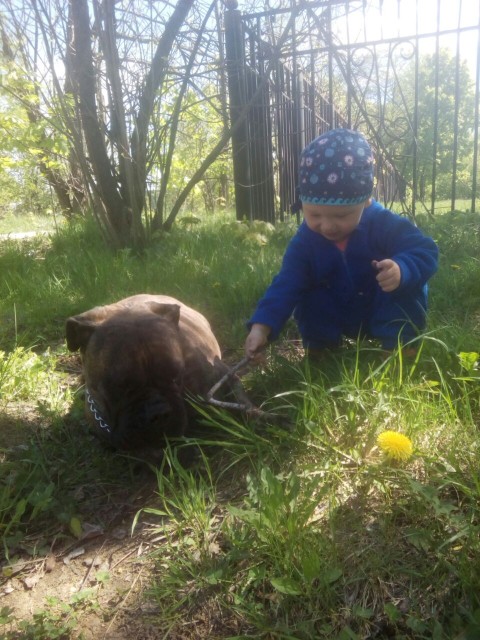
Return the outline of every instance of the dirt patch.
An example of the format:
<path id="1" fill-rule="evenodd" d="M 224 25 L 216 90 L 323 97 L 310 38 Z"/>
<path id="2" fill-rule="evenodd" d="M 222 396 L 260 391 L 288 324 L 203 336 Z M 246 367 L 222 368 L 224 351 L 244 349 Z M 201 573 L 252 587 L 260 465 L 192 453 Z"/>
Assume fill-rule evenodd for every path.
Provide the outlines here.
<path id="1" fill-rule="evenodd" d="M 60 425 L 51 425 L 36 407 L 27 403 L 7 406 L 0 415 L 0 460 L 11 469 L 12 481 L 21 484 L 27 475 L 40 472 L 38 486 L 42 492 L 54 484 L 54 502 L 45 513 L 31 518 L 31 506 L 25 511 L 22 535 L 6 541 L 9 557 L 0 562 L 0 608 L 9 607 L 11 622 L 0 627 L 0 637 L 81 640 L 150 640 L 167 637 L 171 640 L 221 639 L 241 633 L 242 623 L 235 614 L 222 608 L 214 597 L 202 599 L 186 612 L 184 621 L 163 620 L 159 606 L 149 590 L 158 578 L 157 562 L 168 562 L 161 517 L 141 512 L 146 507 L 160 507 L 156 474 L 144 463 L 126 458 L 104 448 L 88 430 L 83 414 L 83 401 L 79 397 L 71 412 Z M 67 366 L 72 368 L 71 383 L 78 386 L 75 363 L 68 359 Z M 138 521 L 132 532 L 132 526 L 138 516 Z"/>
<path id="2" fill-rule="evenodd" d="M 0 462 L 7 471 L 6 483 L 14 486 L 13 495 L 22 496 L 32 490 L 31 474 L 38 474 L 38 487 L 51 501 L 44 515 L 32 516 L 32 506 L 28 503 L 21 534 L 5 541 L 9 556 L 0 562 L 0 608 L 9 607 L 11 622 L 0 628 L 0 637 L 28 623 L 42 629 L 44 635 L 27 636 L 24 629 L 16 637 L 48 637 L 48 625 L 55 629 L 54 638 L 112 639 L 163 638 L 149 621 L 155 612 L 155 606 L 144 593 L 153 580 L 155 564 L 152 554 L 159 548 L 158 531 L 152 525 L 160 525 L 160 519 L 150 520 L 141 517 L 132 533 L 132 523 L 143 507 L 156 505 L 156 479 L 152 470 L 140 462 L 127 460 L 104 448 L 88 431 L 83 415 L 82 399 L 78 398 L 75 406 L 62 424 L 52 425 L 34 403 L 16 402 L 3 406 L 0 412 Z M 67 384 L 79 387 L 79 359 L 66 357 L 64 362 L 59 361 L 59 368 L 70 375 Z M 58 629 L 65 629 L 65 635 L 58 635 Z"/>
<path id="3" fill-rule="evenodd" d="M 147 558 L 150 547 L 141 533 L 131 538 L 119 528 L 119 534 L 126 537 L 119 542 L 110 538 L 111 533 L 102 536 L 102 541 L 89 542 L 81 541 L 57 553 L 53 552 L 42 560 L 19 562 L 19 573 L 6 581 L 3 586 L 3 606 L 11 607 L 16 620 L 32 620 L 34 614 L 48 610 L 51 619 L 63 608 L 71 603 L 71 612 L 65 616 L 65 624 L 80 613 L 77 630 L 70 637 L 99 638 L 143 638 L 145 625 L 141 620 L 142 605 L 140 596 L 145 586 L 149 584 L 153 563 Z"/>
<path id="4" fill-rule="evenodd" d="M 0 593 L 3 607 L 10 607 L 14 621 L 33 621 L 35 616 L 41 616 L 47 622 L 55 622 L 57 628 L 74 627 L 70 634 L 61 637 L 90 639 L 105 638 L 137 638 L 160 637 L 151 634 L 147 618 L 151 613 L 151 606 L 143 595 L 144 589 L 151 584 L 154 567 L 152 553 L 156 550 L 155 533 L 148 522 L 140 522 L 132 535 L 132 524 L 137 512 L 144 506 L 155 502 L 153 480 L 149 478 L 140 483 L 133 493 L 127 489 L 119 490 L 113 495 L 110 488 L 102 506 L 98 490 L 79 487 L 76 497 L 80 505 L 84 504 L 84 512 L 79 515 L 80 534 L 76 537 L 53 526 L 51 531 L 36 531 L 22 539 L 16 548 L 10 549 L 10 562 L 3 563 Z M 95 517 L 89 508 L 90 502 L 95 508 Z M 91 523 L 84 519 L 90 515 Z"/>
<path id="5" fill-rule="evenodd" d="M 22 447 L 39 426 L 39 417 L 34 405 L 30 403 L 20 403 L 12 406 L 7 409 L 0 409 L 0 449 L 9 449 L 17 447 Z"/>
<path id="6" fill-rule="evenodd" d="M 183 620 L 163 620 L 160 607 L 149 590 L 159 578 L 158 562 L 168 562 L 161 517 L 143 513 L 145 507 L 162 507 L 157 494 L 158 484 L 154 471 L 146 464 L 106 449 L 89 431 L 84 415 L 81 392 L 67 415 L 51 420 L 46 412 L 32 403 L 16 402 L 3 407 L 0 412 L 0 462 L 6 466 L 6 484 L 18 484 L 17 501 L 34 487 L 39 494 L 27 504 L 18 533 L 10 531 L 4 540 L 9 557 L 0 562 L 0 611 L 4 606 L 10 609 L 10 622 L 0 627 L 0 637 L 81 640 L 146 640 L 167 637 L 171 640 L 220 639 L 241 634 L 243 623 L 233 611 L 218 602 L 214 594 L 206 594 L 189 606 Z M 66 385 L 74 389 L 81 389 L 81 366 L 77 355 L 58 358 L 58 368 Z M 46 505 L 36 512 L 35 507 L 43 501 Z M 132 526 L 137 517 L 138 521 L 132 532 Z"/>
<path id="7" fill-rule="evenodd" d="M 166 537 L 147 520 L 139 522 L 132 535 L 131 526 L 138 509 L 147 504 L 155 505 L 155 498 L 152 482 L 148 481 L 136 495 L 124 496 L 123 509 L 105 530 L 84 524 L 85 537 L 79 539 L 63 536 L 53 540 L 49 551 L 45 556 L 32 558 L 28 553 L 18 551 L 16 563 L 10 566 L 14 575 L 3 578 L 0 588 L 1 607 L 9 607 L 16 622 L 35 622 L 35 629 L 47 629 L 50 622 L 55 625 L 55 638 L 62 640 L 154 640 L 167 637 L 171 640 L 216 640 L 241 634 L 245 630 L 241 619 L 218 603 L 215 597 L 199 600 L 194 607 L 189 609 L 184 620 L 173 624 L 162 618 L 159 606 L 149 592 L 157 577 L 156 565 Z M 23 543 L 35 545 L 41 552 L 42 539 L 27 538 Z M 99 519 L 104 519 L 112 508 L 110 503 Z M 122 502 L 121 495 L 116 495 L 117 506 Z M 57 635 L 59 628 L 66 630 L 64 635 Z M 33 635 L 29 637 L 50 638 L 46 635 Z M 27 637 L 22 633 L 14 638 Z"/>

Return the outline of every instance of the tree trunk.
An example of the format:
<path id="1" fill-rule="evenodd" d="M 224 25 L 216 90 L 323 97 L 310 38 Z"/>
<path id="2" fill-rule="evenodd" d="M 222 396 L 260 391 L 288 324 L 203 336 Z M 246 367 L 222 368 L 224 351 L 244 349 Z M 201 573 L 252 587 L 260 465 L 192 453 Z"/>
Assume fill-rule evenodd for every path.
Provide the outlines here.
<path id="1" fill-rule="evenodd" d="M 92 53 L 91 33 L 87 0 L 70 0 L 70 7 L 74 32 L 73 40 L 74 46 L 74 54 L 72 62 L 84 135 L 95 180 L 95 187 L 105 208 L 107 216 L 114 232 L 115 236 L 112 240 L 117 247 L 126 247 L 131 246 L 133 240 L 130 233 L 132 212 L 128 208 L 118 190 L 117 177 L 114 173 L 106 148 L 104 131 L 97 112 L 95 75 Z"/>
<path id="2" fill-rule="evenodd" d="M 147 173 L 147 148 L 148 132 L 156 96 L 168 69 L 168 59 L 176 37 L 192 5 L 194 0 L 180 0 L 167 23 L 159 42 L 149 71 L 145 79 L 140 97 L 136 125 L 133 131 L 130 146 L 128 141 L 118 57 L 113 0 L 106 0 L 104 7 L 105 30 L 102 41 L 107 68 L 107 76 L 111 93 L 111 125 L 110 138 L 114 144 L 118 155 L 118 174 L 114 168 L 106 144 L 106 132 L 98 111 L 96 96 L 96 76 L 93 62 L 90 21 L 87 0 L 69 0 L 74 30 L 74 55 L 71 62 L 75 72 L 76 87 L 85 139 L 99 197 L 105 208 L 107 217 L 115 233 L 114 244 L 121 247 L 126 246 L 143 247 L 145 239 L 141 217 L 145 203 L 145 189 Z"/>
<path id="3" fill-rule="evenodd" d="M 191 73 L 200 44 L 200 37 L 196 40 L 189 57 L 180 91 L 177 97 L 171 120 L 168 151 L 166 156 L 159 195 L 157 199 L 155 215 L 152 220 L 152 231 L 159 230 L 163 224 L 165 204 L 165 200 L 173 159 L 173 155 L 175 148 L 175 144 L 183 101 L 184 96 L 191 78 Z M 200 32 L 205 29 L 213 9 L 216 4 L 214 0 L 206 14 L 201 27 Z"/>
<path id="4" fill-rule="evenodd" d="M 131 142 L 133 166 L 136 172 L 136 183 L 139 187 L 138 197 L 143 209 L 145 194 L 146 172 L 146 157 L 148 126 L 152 115 L 156 93 L 164 80 L 168 67 L 168 59 L 176 37 L 190 10 L 195 0 L 179 0 L 173 13 L 167 23 L 159 42 L 149 71 L 143 85 L 136 122 L 136 126 L 133 132 Z"/>

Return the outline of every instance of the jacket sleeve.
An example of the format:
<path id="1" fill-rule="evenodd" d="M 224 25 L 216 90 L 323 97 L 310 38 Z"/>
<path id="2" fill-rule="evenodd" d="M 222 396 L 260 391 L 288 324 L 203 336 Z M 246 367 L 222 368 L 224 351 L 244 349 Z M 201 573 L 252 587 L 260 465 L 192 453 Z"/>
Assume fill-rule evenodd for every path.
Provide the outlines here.
<path id="1" fill-rule="evenodd" d="M 311 270 L 307 243 L 296 235 L 290 242 L 285 252 L 280 271 L 275 277 L 262 298 L 259 302 L 253 315 L 247 324 L 248 329 L 255 323 L 265 324 L 271 328 L 269 340 L 275 340 L 278 336 L 284 325 L 292 314 L 304 291 L 309 288 L 311 277 Z"/>
<path id="2" fill-rule="evenodd" d="M 400 285 L 396 291 L 403 292 L 423 286 L 438 269 L 438 249 L 433 239 L 425 235 L 408 219 L 392 213 L 387 226 L 386 245 L 387 257 L 392 259 L 399 265 L 401 272 L 401 280 Z"/>

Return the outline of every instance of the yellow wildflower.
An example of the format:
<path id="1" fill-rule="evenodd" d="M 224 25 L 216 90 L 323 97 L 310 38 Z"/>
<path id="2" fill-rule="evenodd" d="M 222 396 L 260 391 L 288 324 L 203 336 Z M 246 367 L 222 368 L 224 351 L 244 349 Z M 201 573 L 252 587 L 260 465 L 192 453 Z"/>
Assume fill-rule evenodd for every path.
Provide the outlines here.
<path id="1" fill-rule="evenodd" d="M 413 446 L 411 440 L 406 436 L 400 433 L 391 430 L 387 430 L 379 434 L 377 438 L 377 443 L 378 445 L 388 457 L 397 460 L 405 461 L 413 454 Z"/>

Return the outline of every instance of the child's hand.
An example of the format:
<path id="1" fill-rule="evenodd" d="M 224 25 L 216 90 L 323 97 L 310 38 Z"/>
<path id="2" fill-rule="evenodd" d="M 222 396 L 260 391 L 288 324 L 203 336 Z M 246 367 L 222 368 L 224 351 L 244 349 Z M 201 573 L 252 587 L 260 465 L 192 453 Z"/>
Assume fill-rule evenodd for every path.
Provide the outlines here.
<path id="1" fill-rule="evenodd" d="M 262 359 L 262 352 L 268 341 L 268 336 L 271 329 L 269 326 L 261 324 L 253 324 L 245 343 L 245 355 L 254 362 L 259 363 Z"/>
<path id="2" fill-rule="evenodd" d="M 399 287 L 401 280 L 401 271 L 399 265 L 394 261 L 390 259 L 386 259 L 381 261 L 372 260 L 372 266 L 378 271 L 376 279 L 381 289 L 386 292 L 391 292 Z"/>

